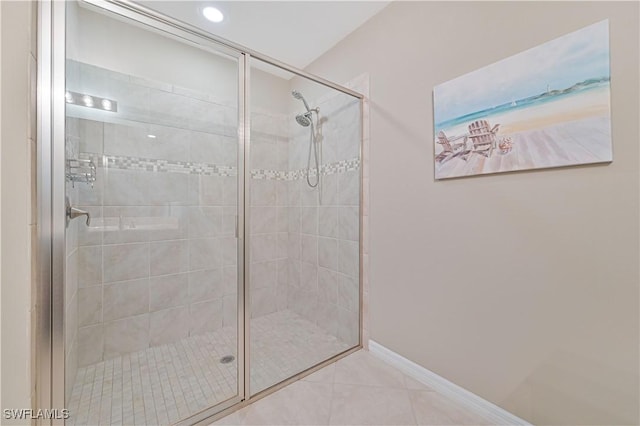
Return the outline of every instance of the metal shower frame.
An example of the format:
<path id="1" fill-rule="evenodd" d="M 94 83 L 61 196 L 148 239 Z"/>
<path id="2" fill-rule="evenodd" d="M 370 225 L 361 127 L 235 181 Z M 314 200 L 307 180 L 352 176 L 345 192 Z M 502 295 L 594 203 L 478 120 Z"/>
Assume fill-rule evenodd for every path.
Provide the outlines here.
<path id="1" fill-rule="evenodd" d="M 133 20 L 187 42 L 237 58 L 238 62 L 238 321 L 238 395 L 180 421 L 179 425 L 207 424 L 279 389 L 361 348 L 363 335 L 363 166 L 362 162 L 363 140 L 363 95 L 355 91 L 286 64 L 280 61 L 166 16 L 128 0 L 79 0 L 84 4 Z M 250 391 L 250 289 L 249 217 L 244 210 L 250 205 L 250 108 L 250 66 L 253 58 L 359 99 L 360 105 L 360 127 L 359 272 L 359 337 L 357 345 L 254 395 Z M 37 321 L 35 327 L 36 400 L 34 405 L 38 408 L 65 408 L 65 373 L 64 296 L 65 251 L 65 80 L 66 9 L 64 1 L 42 0 L 38 4 L 38 79 L 37 100 L 38 142 L 37 163 L 38 235 Z M 50 420 L 39 419 L 38 424 L 63 425 L 65 420 Z"/>

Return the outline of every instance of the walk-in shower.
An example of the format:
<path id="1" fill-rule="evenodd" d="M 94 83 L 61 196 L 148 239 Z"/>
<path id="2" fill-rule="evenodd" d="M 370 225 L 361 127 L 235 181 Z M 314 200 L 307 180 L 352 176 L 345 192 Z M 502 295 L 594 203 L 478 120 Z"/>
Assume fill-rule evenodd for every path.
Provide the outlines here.
<path id="1" fill-rule="evenodd" d="M 44 155 L 40 189 L 51 188 L 51 204 L 42 203 L 43 230 L 51 216 L 51 335 L 49 340 L 51 373 L 41 372 L 41 399 L 71 410 L 67 424 L 192 424 L 251 399 L 359 347 L 361 306 L 360 195 L 361 95 L 185 25 L 130 2 L 88 1 L 42 3 L 42 26 L 41 102 Z M 65 212 L 77 212 L 67 222 Z"/>
<path id="2" fill-rule="evenodd" d="M 310 127 L 309 150 L 307 162 L 306 179 L 308 185 L 313 188 L 318 186 L 320 181 L 319 159 L 316 130 L 313 121 L 313 113 L 319 114 L 319 109 L 318 107 L 311 109 L 303 95 L 298 90 L 293 90 L 291 95 L 295 98 L 302 101 L 307 111 L 305 113 L 296 115 L 295 120 L 296 118 L 297 123 L 304 127 Z M 312 155 L 314 163 L 315 183 L 312 183 L 311 172 L 311 167 Z"/>

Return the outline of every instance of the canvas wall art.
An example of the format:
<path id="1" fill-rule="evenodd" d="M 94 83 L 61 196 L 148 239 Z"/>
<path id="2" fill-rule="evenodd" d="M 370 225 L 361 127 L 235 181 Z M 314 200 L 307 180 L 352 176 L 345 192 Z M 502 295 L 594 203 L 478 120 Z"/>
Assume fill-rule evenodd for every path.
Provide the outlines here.
<path id="1" fill-rule="evenodd" d="M 605 20 L 543 44 L 434 87 L 435 179 L 441 179 L 482 174 L 586 164 L 612 161 L 610 97 L 609 25 Z"/>

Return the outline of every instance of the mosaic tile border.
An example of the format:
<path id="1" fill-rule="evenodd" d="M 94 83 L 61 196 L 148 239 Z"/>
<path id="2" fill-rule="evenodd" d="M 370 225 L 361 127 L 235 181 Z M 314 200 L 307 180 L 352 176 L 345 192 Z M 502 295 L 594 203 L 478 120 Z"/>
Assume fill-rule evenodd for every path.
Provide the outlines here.
<path id="1" fill-rule="evenodd" d="M 181 161 L 175 161 L 160 159 L 151 159 L 134 157 L 101 155 L 92 153 L 82 153 L 79 158 L 92 160 L 97 167 L 124 170 L 168 173 L 176 173 L 228 177 L 237 175 L 237 168 L 232 166 L 224 166 L 205 163 Z"/>
<path id="2" fill-rule="evenodd" d="M 285 181 L 292 181 L 305 178 L 307 171 L 306 169 L 299 169 L 291 171 L 280 171 L 260 169 L 251 170 L 251 177 L 255 179 L 280 180 Z M 360 158 L 353 158 L 323 165 L 320 168 L 320 172 L 323 176 L 359 170 L 360 165 Z M 316 174 L 315 170 L 311 170 L 310 176 L 315 176 Z"/>
<path id="3" fill-rule="evenodd" d="M 328 175 L 345 172 L 358 170 L 360 166 L 360 158 L 356 157 L 351 159 L 345 160 L 324 165 L 321 167 L 322 174 Z"/>
<path id="4" fill-rule="evenodd" d="M 123 156 L 101 155 L 94 153 L 80 153 L 80 159 L 91 160 L 98 167 L 122 170 L 168 173 L 176 173 L 211 176 L 232 177 L 237 176 L 237 168 L 232 166 L 224 166 L 205 163 L 182 161 L 174 161 L 162 159 L 153 159 Z M 251 179 L 287 181 L 293 181 L 306 178 L 307 169 L 299 169 L 291 171 L 285 171 L 262 169 L 255 169 L 251 171 Z M 322 176 L 358 170 L 360 166 L 360 158 L 354 158 L 323 165 L 319 168 Z M 310 175 L 315 177 L 316 171 L 312 170 Z"/>

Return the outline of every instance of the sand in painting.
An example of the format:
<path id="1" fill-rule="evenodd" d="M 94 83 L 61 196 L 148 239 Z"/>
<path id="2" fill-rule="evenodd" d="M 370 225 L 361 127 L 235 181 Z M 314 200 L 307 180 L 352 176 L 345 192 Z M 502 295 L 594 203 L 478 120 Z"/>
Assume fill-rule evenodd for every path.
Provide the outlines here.
<path id="1" fill-rule="evenodd" d="M 436 166 L 436 178 L 442 178 L 528 169 L 564 166 L 569 165 L 611 161 L 610 119 L 609 112 L 609 87 L 602 87 L 572 94 L 553 101 L 523 109 L 510 111 L 485 118 L 491 126 L 499 124 L 498 140 L 505 137 L 512 137 L 513 149 L 507 154 L 503 155 L 497 150 L 488 158 L 476 153 L 470 155 L 466 161 L 458 157 L 450 159 Z M 444 130 L 446 134 L 452 136 L 468 133 L 468 123 Z"/>

